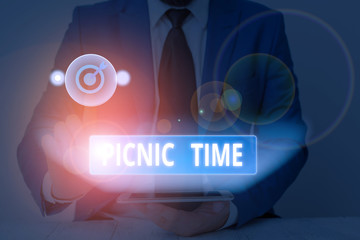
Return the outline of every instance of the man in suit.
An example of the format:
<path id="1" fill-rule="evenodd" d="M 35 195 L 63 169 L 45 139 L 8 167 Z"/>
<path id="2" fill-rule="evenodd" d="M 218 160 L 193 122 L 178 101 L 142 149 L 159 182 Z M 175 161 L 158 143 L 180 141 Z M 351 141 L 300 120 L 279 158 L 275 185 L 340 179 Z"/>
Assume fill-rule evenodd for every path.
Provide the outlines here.
<path id="1" fill-rule="evenodd" d="M 84 220 L 97 218 L 105 212 L 110 216 L 121 215 L 114 203 L 119 194 L 101 190 L 80 167 L 73 164 L 83 157 L 79 151 L 69 149 L 70 144 L 78 135 L 79 130 L 89 125 L 89 121 L 96 121 L 96 127 L 88 129 L 88 134 L 155 134 L 153 127 L 163 115 L 162 98 L 171 101 L 164 95 L 162 75 L 170 66 L 164 67 L 171 60 L 163 61 L 166 44 L 172 29 L 185 38 L 185 50 L 192 58 L 191 64 L 183 63 L 178 66 L 193 75 L 182 89 L 197 88 L 213 81 L 225 81 L 243 95 L 242 115 L 228 128 L 217 131 L 200 125 L 196 131 L 200 134 L 255 134 L 258 138 L 258 173 L 254 176 L 241 176 L 232 180 L 240 186 L 233 202 L 204 203 L 192 211 L 186 211 L 159 204 L 137 205 L 137 210 L 164 229 L 186 236 L 212 231 L 225 227 L 242 225 L 252 219 L 271 212 L 274 204 L 295 179 L 305 162 L 308 153 L 304 145 L 306 128 L 302 119 L 295 77 L 289 87 L 288 78 L 269 70 L 269 62 L 276 57 L 292 75 L 293 66 L 285 33 L 282 15 L 263 6 L 249 1 L 237 0 L 222 1 L 218 0 L 148 1 L 113 0 L 89 6 L 77 7 L 56 58 L 54 68 L 65 71 L 72 61 L 83 54 L 92 53 L 104 56 L 118 69 L 125 69 L 132 75 L 130 84 L 117 90 L 114 96 L 106 103 L 96 108 L 96 118 L 93 109 L 81 106 L 72 100 L 67 93 L 65 87 L 55 87 L 49 84 L 36 109 L 18 150 L 18 161 L 25 180 L 44 216 L 72 210 L 72 220 Z M 239 59 L 257 53 L 268 55 L 263 62 L 256 57 L 232 78 L 228 71 Z M 180 15 L 185 12 L 180 22 L 174 24 L 170 12 Z M 280 109 L 283 113 L 275 119 L 271 116 Z M 177 133 L 188 134 L 187 129 L 180 129 Z M 261 118 L 269 118 L 269 122 L 260 122 Z M 186 101 L 185 105 L 190 106 L 188 95 Z"/>

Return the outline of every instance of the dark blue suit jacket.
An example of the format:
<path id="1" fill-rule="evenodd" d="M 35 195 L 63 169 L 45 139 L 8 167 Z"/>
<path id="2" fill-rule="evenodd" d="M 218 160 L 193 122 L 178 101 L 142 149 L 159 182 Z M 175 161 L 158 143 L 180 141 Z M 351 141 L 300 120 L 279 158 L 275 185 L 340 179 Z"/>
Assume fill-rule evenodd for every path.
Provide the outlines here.
<path id="1" fill-rule="evenodd" d="M 73 21 L 69 26 L 57 55 L 54 68 L 65 71 L 70 63 L 79 56 L 88 53 L 95 53 L 104 56 L 114 65 L 115 69 L 127 69 L 132 77 L 131 84 L 124 88 L 118 89 L 113 97 L 98 109 L 102 118 L 120 125 L 130 134 L 146 134 L 151 132 L 146 124 L 151 124 L 154 112 L 154 75 L 147 0 L 113 0 L 93 5 L 77 7 L 74 12 Z M 261 5 L 249 1 L 235 0 L 210 0 L 207 39 L 202 83 L 216 80 L 223 81 L 230 67 L 243 56 L 255 53 L 265 53 L 276 57 L 285 63 L 292 72 L 293 66 L 285 33 L 283 17 L 280 13 L 272 11 Z M 234 201 L 239 211 L 239 225 L 263 214 L 271 208 L 295 179 L 305 162 L 307 153 L 304 143 L 306 128 L 302 120 L 297 90 L 295 90 L 294 100 L 285 115 L 277 121 L 267 125 L 255 125 L 254 129 L 260 143 L 258 151 L 258 177 L 245 176 L 238 178 L 249 186 L 237 193 Z M 41 189 L 43 178 L 47 170 L 46 160 L 40 146 L 39 137 L 42 131 L 52 129 L 56 121 L 64 121 L 68 114 L 81 114 L 84 109 L 69 97 L 64 87 L 55 87 L 49 84 L 36 109 L 18 150 L 18 160 L 24 179 L 43 214 L 53 214 L 64 209 L 67 204 L 51 204 L 43 199 Z M 257 74 L 231 81 L 232 86 L 243 94 L 245 109 L 255 114 L 275 111 L 282 107 L 281 94 L 282 77 L 272 77 L 264 70 L 261 74 Z M 117 194 L 103 192 L 99 189 L 94 189 L 76 203 L 76 220 L 85 220 L 90 218 L 115 199 Z M 249 123 L 239 120 L 235 124 L 239 134 L 249 134 L 251 127 Z M 230 128 L 220 134 L 234 134 L 234 130 Z M 252 21 L 253 17 L 269 11 L 269 13 Z M 211 133 L 199 127 L 199 133 L 204 134 Z M 240 27 L 250 19 L 250 24 Z M 145 126 L 140 130 L 137 126 Z M 279 146 L 291 146 L 284 148 Z"/>

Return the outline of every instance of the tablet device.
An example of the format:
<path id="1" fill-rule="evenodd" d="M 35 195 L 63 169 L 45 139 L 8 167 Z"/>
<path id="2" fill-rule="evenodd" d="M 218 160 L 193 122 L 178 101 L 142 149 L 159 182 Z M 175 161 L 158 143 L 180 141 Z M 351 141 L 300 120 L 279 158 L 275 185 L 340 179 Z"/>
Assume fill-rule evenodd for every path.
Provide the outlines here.
<path id="1" fill-rule="evenodd" d="M 137 203 L 180 203 L 185 202 L 192 203 L 199 202 L 197 203 L 203 202 L 226 201 L 230 201 L 234 199 L 233 194 L 228 191 L 223 190 L 219 191 L 199 192 L 178 192 L 156 193 L 132 193 L 125 197 L 121 196 L 117 199 L 117 203 L 123 204 L 132 203 L 132 204 Z"/>

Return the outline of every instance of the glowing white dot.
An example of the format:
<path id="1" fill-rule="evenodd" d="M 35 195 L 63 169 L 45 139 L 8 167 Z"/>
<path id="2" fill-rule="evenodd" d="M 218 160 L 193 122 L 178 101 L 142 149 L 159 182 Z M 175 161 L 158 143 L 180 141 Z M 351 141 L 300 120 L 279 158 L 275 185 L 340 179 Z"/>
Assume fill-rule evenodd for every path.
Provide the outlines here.
<path id="1" fill-rule="evenodd" d="M 59 70 L 55 70 L 51 73 L 50 78 L 50 82 L 55 86 L 60 86 L 64 84 L 64 81 L 65 77 L 63 72 Z"/>
<path id="2" fill-rule="evenodd" d="M 117 72 L 117 81 L 118 85 L 123 86 L 125 86 L 129 84 L 131 79 L 130 73 L 128 71 L 124 70 L 121 70 Z"/>

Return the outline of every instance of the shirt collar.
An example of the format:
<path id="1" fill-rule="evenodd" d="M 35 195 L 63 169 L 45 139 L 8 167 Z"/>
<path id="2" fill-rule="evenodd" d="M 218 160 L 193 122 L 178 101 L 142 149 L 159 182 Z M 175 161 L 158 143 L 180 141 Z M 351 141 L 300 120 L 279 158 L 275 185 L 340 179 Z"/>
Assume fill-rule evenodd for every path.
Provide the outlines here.
<path id="1" fill-rule="evenodd" d="M 209 5 L 209 0 L 193 0 L 186 8 L 190 10 L 193 15 L 200 23 L 203 28 L 206 28 L 208 19 Z M 177 8 L 168 5 L 159 0 L 147 0 L 148 4 L 150 20 L 150 24 L 152 28 L 156 26 L 156 25 L 164 14 L 171 8 Z"/>

